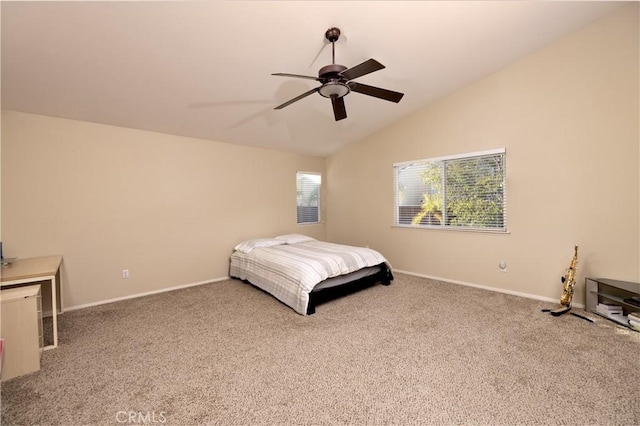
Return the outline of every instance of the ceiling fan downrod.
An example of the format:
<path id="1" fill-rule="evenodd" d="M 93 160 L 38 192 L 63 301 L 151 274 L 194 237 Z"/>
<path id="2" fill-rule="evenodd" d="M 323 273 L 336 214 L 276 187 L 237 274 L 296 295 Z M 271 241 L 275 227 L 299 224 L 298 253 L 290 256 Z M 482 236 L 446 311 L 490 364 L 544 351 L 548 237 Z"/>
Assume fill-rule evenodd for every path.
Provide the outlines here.
<path id="1" fill-rule="evenodd" d="M 335 27 L 331 27 L 333 28 L 328 29 L 325 34 L 325 38 L 332 44 L 332 64 L 335 64 L 335 43 L 339 38 L 341 33 L 339 29 Z"/>

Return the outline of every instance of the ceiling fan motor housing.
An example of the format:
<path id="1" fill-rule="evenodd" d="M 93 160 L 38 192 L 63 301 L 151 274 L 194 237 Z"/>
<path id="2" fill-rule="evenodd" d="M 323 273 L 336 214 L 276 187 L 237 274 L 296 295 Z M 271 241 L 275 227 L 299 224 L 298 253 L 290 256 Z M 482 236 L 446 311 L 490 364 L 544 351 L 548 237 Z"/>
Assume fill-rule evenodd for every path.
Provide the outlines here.
<path id="1" fill-rule="evenodd" d="M 342 79 L 346 80 L 347 79 L 338 74 L 348 68 L 344 66 L 337 64 L 332 64 L 322 67 L 319 71 L 319 78 L 325 80 L 337 79 L 342 80 Z"/>

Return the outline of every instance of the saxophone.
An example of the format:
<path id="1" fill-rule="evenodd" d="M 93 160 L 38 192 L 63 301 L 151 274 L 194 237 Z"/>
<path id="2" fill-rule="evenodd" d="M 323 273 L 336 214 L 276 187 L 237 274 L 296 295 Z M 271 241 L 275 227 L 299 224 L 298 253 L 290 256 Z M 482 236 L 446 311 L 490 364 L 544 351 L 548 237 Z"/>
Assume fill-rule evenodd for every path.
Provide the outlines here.
<path id="1" fill-rule="evenodd" d="M 565 274 L 561 279 L 561 280 L 564 285 L 560 301 L 560 304 L 571 308 L 571 304 L 574 291 L 575 281 L 577 270 L 577 266 L 578 246 L 576 245 L 574 249 L 575 250 L 573 258 L 570 265 Z"/>

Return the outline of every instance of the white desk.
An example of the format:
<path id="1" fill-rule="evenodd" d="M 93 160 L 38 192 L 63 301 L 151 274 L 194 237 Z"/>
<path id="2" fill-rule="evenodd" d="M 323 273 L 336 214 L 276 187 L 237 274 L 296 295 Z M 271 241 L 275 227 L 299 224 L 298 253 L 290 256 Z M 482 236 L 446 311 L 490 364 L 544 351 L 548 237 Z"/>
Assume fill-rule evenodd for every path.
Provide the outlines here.
<path id="1" fill-rule="evenodd" d="M 57 314 L 62 312 L 62 295 L 60 289 L 60 267 L 62 260 L 62 256 L 58 255 L 39 257 L 27 258 L 18 258 L 8 266 L 0 269 L 0 281 L 2 289 L 11 288 L 16 286 L 44 281 L 49 281 L 51 286 L 51 307 L 53 323 L 53 344 L 46 347 L 43 349 L 52 349 L 58 346 Z"/>

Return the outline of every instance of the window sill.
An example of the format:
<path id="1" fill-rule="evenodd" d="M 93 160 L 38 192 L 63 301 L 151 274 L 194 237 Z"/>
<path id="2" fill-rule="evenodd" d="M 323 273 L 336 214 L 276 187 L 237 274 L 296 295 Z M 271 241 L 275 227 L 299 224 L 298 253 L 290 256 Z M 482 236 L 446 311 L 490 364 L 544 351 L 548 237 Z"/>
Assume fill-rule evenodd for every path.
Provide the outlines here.
<path id="1" fill-rule="evenodd" d="M 408 229 L 424 230 L 435 231 L 456 232 L 471 233 L 488 234 L 501 235 L 509 235 L 512 233 L 507 229 L 503 230 L 491 229 L 475 228 L 453 227 L 432 226 L 428 226 L 404 225 L 392 225 L 391 228 Z"/>

